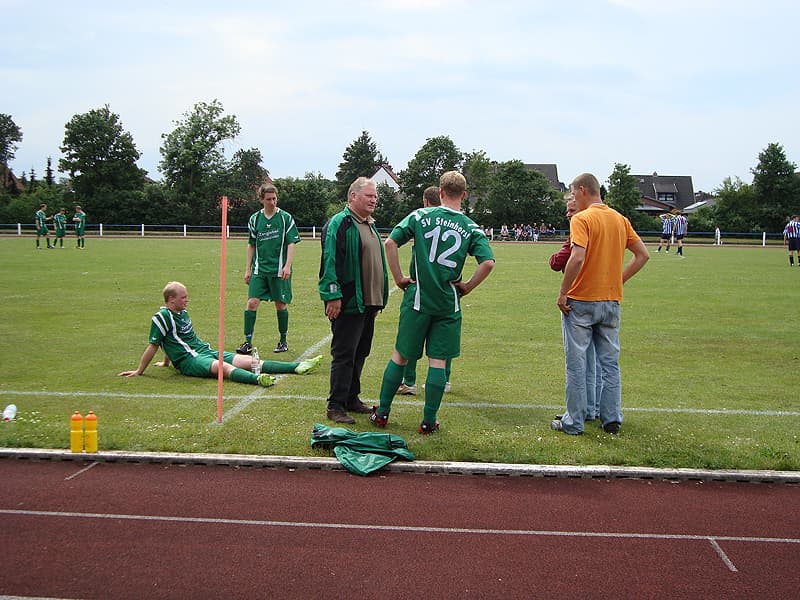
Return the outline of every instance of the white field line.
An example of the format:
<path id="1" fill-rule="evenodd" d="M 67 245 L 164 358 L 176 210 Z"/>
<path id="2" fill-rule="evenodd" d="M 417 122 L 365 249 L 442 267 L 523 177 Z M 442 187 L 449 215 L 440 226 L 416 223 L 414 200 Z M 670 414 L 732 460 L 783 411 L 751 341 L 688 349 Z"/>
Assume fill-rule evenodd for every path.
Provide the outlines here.
<path id="1" fill-rule="evenodd" d="M 6 390 L 0 390 L 0 398 L 16 396 L 49 397 L 97 397 L 127 399 L 163 399 L 216 401 L 216 395 L 186 394 L 146 394 L 107 392 L 88 392 L 80 391 L 70 392 Z M 624 406 L 624 412 L 713 415 L 736 415 L 770 417 L 800 417 L 800 411 L 733 409 L 705 409 L 681 407 L 638 407 Z M 563 405 L 547 404 L 517 404 L 482 402 L 450 402 L 447 394 L 444 403 L 447 407 L 471 409 L 488 409 L 559 410 L 563 409 Z M 257 398 L 265 398 L 279 400 L 293 400 L 315 402 L 325 401 L 326 397 L 300 395 L 263 393 L 275 388 L 260 388 L 251 394 L 245 396 L 237 395 L 227 395 L 223 397 L 228 400 L 237 400 L 248 405 Z M 423 406 L 424 400 L 410 400 L 397 397 L 392 405 Z M 365 403 L 377 404 L 378 400 L 366 398 Z M 225 414 L 231 414 L 235 407 Z M 277 379 L 286 375 L 276 375 Z"/>
<path id="2" fill-rule="evenodd" d="M 238 526 L 277 527 L 378 531 L 418 532 L 423 533 L 525 536 L 541 536 L 598 538 L 707 541 L 714 545 L 716 541 L 800 544 L 800 538 L 786 538 L 747 536 L 723 536 L 717 535 L 640 533 L 622 532 L 564 531 L 550 530 L 471 528 L 419 526 L 315 522 L 303 522 L 203 517 L 169 516 L 106 513 L 88 513 L 61 511 L 48 511 L 9 509 L 0 509 L 0 515 L 63 518 L 103 519 L 233 525 Z"/>

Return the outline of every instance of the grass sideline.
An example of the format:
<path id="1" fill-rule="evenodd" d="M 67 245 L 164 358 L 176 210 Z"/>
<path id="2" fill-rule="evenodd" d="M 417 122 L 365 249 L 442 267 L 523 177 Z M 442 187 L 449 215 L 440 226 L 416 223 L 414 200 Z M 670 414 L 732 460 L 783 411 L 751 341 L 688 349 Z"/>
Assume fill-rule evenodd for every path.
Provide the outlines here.
<path id="1" fill-rule="evenodd" d="M 646 268 L 626 286 L 622 326 L 623 428 L 620 436 L 608 436 L 590 423 L 584 436 L 573 437 L 550 431 L 549 420 L 563 405 L 564 376 L 559 313 L 554 303 L 561 275 L 550 270 L 546 261 L 558 244 L 494 244 L 498 265 L 490 278 L 466 299 L 462 355 L 453 363 L 452 392 L 445 396 L 440 413 L 441 433 L 426 438 L 416 434 L 423 397 L 397 397 L 388 431 L 404 436 L 418 459 L 515 463 L 642 466 L 711 469 L 800 470 L 800 404 L 793 384 L 800 357 L 794 329 L 798 272 L 788 269 L 785 251 L 774 248 L 686 247 L 686 258 L 654 253 Z M 0 424 L 0 447 L 68 448 L 70 412 L 94 410 L 98 414 L 101 450 L 188 452 L 329 456 L 310 448 L 310 430 L 315 422 L 324 422 L 324 401 L 328 387 L 328 327 L 316 289 L 320 244 L 309 239 L 298 245 L 290 317 L 289 359 L 315 346 L 325 355 L 322 369 L 307 376 L 288 376 L 268 390 L 226 382 L 223 425 L 216 424 L 216 381 L 190 378 L 151 365 L 143 378 L 116 378 L 118 372 L 135 367 L 146 343 L 150 317 L 161 303 L 160 289 L 167 280 L 179 279 L 190 288 L 189 309 L 199 335 L 216 346 L 219 275 L 219 242 L 210 240 L 87 239 L 87 250 L 75 250 L 69 237 L 65 249 L 35 251 L 33 239 L 0 239 L 3 276 L 4 317 L 0 325 L 0 397 L 19 406 L 16 420 Z M 382 373 L 393 346 L 400 295 L 395 294 L 377 322 L 375 341 L 363 375 L 364 402 L 376 402 Z M 247 294 L 243 279 L 245 240 L 229 241 L 226 298 L 226 349 L 241 343 L 242 315 Z M 266 359 L 277 338 L 273 305 L 266 303 L 260 307 L 255 339 Z M 357 416 L 356 430 L 370 430 L 365 416 Z"/>

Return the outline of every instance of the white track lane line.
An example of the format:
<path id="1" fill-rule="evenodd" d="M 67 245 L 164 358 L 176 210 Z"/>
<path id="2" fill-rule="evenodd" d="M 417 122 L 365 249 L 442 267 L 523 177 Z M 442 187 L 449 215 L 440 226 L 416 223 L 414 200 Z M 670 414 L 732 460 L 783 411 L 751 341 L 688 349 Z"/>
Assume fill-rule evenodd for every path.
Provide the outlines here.
<path id="1" fill-rule="evenodd" d="M 144 515 L 109 513 L 86 513 L 63 511 L 49 511 L 6 509 L 0 509 L 0 515 L 60 518 L 112 519 L 139 521 L 169 522 L 233 525 L 237 526 L 276 527 L 377 531 L 417 532 L 422 533 L 515 536 L 566 537 L 616 539 L 673 540 L 701 541 L 708 542 L 717 549 L 721 557 L 726 556 L 719 546 L 718 541 L 765 543 L 800 544 L 800 538 L 783 538 L 748 536 L 714 536 L 691 534 L 675 534 L 569 531 L 512 529 L 440 527 L 343 523 L 305 522 L 197 517 Z"/>

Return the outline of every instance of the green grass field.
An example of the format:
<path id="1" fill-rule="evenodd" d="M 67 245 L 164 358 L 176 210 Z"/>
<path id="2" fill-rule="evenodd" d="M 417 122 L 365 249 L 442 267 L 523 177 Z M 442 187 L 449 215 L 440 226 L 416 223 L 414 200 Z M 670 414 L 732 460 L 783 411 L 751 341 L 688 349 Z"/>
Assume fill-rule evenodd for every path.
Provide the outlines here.
<path id="1" fill-rule="evenodd" d="M 494 244 L 497 265 L 491 277 L 465 300 L 462 354 L 453 364 L 452 393 L 445 395 L 440 413 L 441 433 L 424 438 L 416 433 L 422 410 L 422 396 L 396 398 L 388 431 L 403 436 L 419 459 L 518 463 L 800 470 L 800 402 L 795 384 L 800 357 L 797 333 L 800 270 L 788 269 L 785 251 L 777 248 L 687 247 L 686 258 L 654 253 L 645 269 L 626 286 L 621 331 L 624 422 L 620 436 L 609 436 L 590 423 L 584 436 L 569 436 L 549 430 L 550 419 L 563 405 L 564 368 L 559 314 L 555 302 L 561 274 L 550 271 L 547 260 L 558 244 Z M 290 316 L 289 360 L 316 348 L 325 356 L 322 369 L 307 376 L 287 376 L 269 390 L 226 381 L 223 424 L 217 424 L 217 381 L 182 377 L 173 370 L 151 366 L 142 378 L 119 378 L 116 373 L 136 366 L 147 341 L 151 316 L 162 303 L 159 291 L 168 280 L 180 280 L 190 288 L 189 309 L 198 334 L 216 348 L 219 301 L 219 241 L 190 239 L 89 239 L 85 250 L 76 250 L 70 237 L 65 249 L 35 251 L 33 238 L 1 238 L 3 318 L 0 324 L 0 393 L 2 404 L 15 403 L 19 412 L 15 421 L 0 424 L 0 447 L 69 448 L 69 418 L 73 410 L 98 413 L 101 450 L 204 452 L 289 455 L 329 455 L 310 448 L 310 430 L 315 422 L 325 422 L 330 332 L 316 289 L 319 260 L 319 242 L 306 239 L 297 249 Z M 242 280 L 246 241 L 229 241 L 225 300 L 226 350 L 240 344 L 246 288 Z M 394 293 L 386 310 L 378 317 L 375 341 L 362 378 L 364 402 L 376 403 L 382 374 L 393 346 L 400 296 Z M 259 311 L 255 342 L 269 360 L 277 338 L 274 306 L 264 302 Z M 370 430 L 366 416 L 358 415 L 355 430 Z"/>

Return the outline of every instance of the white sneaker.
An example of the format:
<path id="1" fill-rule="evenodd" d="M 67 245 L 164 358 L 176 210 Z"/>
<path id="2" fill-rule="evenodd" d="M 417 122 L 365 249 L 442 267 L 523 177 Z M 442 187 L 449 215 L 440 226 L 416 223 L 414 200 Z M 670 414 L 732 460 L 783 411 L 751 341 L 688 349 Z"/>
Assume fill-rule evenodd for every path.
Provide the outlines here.
<path id="1" fill-rule="evenodd" d="M 401 383 L 397 391 L 397 394 L 404 395 L 416 395 L 417 389 L 416 385 L 409 386 L 404 383 Z"/>
<path id="2" fill-rule="evenodd" d="M 451 385 L 449 381 L 445 383 L 444 393 L 449 393 L 451 390 Z M 425 384 L 423 384 L 422 388 L 425 389 Z"/>

